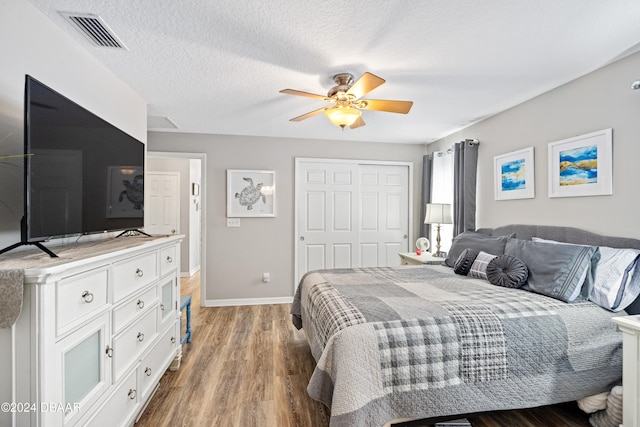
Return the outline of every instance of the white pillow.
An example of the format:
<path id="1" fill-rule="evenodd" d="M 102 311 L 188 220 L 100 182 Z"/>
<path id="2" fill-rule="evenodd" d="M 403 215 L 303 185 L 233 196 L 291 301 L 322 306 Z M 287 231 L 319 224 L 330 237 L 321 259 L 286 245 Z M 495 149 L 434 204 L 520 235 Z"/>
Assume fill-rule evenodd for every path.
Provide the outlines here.
<path id="1" fill-rule="evenodd" d="M 634 274 L 640 262 L 640 250 L 627 248 L 613 248 L 599 245 L 601 257 L 597 265 L 594 277 L 594 284 L 588 299 L 604 308 L 615 312 L 623 310 L 635 300 L 640 294 L 640 273 Z M 532 240 L 550 243 L 564 244 L 565 243 L 533 237 Z"/>

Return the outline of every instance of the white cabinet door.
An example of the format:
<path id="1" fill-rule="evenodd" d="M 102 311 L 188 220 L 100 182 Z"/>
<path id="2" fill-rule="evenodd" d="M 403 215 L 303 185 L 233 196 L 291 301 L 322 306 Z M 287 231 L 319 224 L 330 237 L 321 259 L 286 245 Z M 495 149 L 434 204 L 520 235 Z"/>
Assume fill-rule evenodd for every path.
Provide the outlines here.
<path id="1" fill-rule="evenodd" d="M 89 407 L 100 398 L 111 384 L 111 363 L 109 347 L 110 331 L 110 323 L 109 312 L 88 323 L 78 330 L 59 341 L 56 345 L 56 364 L 62 369 L 51 373 L 54 384 L 60 384 L 60 402 L 65 406 L 64 425 L 71 425 L 84 415 Z M 58 420 L 51 425 L 62 425 Z M 59 415 L 55 411 L 54 416 Z"/>

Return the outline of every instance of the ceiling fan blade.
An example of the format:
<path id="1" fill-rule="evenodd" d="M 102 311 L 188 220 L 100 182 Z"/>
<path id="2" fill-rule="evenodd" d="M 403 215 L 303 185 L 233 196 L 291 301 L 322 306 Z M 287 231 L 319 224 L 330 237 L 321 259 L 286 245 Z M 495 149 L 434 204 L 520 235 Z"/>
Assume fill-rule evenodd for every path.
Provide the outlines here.
<path id="1" fill-rule="evenodd" d="M 356 100 L 383 84 L 385 80 L 368 72 L 365 72 L 349 89 L 347 92 L 348 95 L 353 95 Z"/>
<path id="2" fill-rule="evenodd" d="M 350 127 L 352 129 L 354 129 L 365 125 L 366 124 L 362 118 L 363 117 L 359 117 Z"/>
<path id="3" fill-rule="evenodd" d="M 295 121 L 295 122 L 304 120 L 305 119 L 312 117 L 325 111 L 325 108 L 322 108 L 315 110 L 299 116 L 290 119 L 290 121 Z"/>
<path id="4" fill-rule="evenodd" d="M 311 98 L 324 100 L 328 98 L 324 95 L 320 95 L 302 91 L 290 89 L 285 89 L 280 91 L 280 93 L 307 97 Z"/>
<path id="5" fill-rule="evenodd" d="M 367 99 L 362 101 L 361 109 L 369 110 L 373 110 L 396 113 L 407 114 L 410 110 L 414 102 L 410 101 L 380 100 L 371 100 Z"/>

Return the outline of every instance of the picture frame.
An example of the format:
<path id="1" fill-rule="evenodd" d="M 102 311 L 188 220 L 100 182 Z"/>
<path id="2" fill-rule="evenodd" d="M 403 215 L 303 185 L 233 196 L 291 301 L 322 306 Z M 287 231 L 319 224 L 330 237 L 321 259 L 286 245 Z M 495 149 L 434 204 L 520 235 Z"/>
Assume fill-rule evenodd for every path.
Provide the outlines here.
<path id="1" fill-rule="evenodd" d="M 561 197 L 574 197 L 608 195 L 613 195 L 612 162 L 612 129 L 610 128 L 554 142 L 548 144 L 548 190 L 550 198 Z"/>
<path id="2" fill-rule="evenodd" d="M 107 191 L 106 218 L 143 218 L 144 214 L 144 200 L 143 196 L 144 180 L 144 173 L 142 167 L 130 166 L 108 166 L 107 175 Z"/>
<path id="3" fill-rule="evenodd" d="M 276 213 L 276 200 L 275 171 L 269 170 L 227 170 L 227 217 L 275 217 Z"/>
<path id="4" fill-rule="evenodd" d="M 494 196 L 495 200 L 507 200 L 535 198 L 535 182 L 534 147 L 527 148 L 507 153 L 494 157 Z"/>

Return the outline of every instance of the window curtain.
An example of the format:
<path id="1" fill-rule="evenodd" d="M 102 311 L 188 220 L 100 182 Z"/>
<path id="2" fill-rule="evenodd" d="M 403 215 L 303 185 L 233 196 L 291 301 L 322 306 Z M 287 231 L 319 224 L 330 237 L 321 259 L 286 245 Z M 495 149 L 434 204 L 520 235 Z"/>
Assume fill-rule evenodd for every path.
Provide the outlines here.
<path id="1" fill-rule="evenodd" d="M 431 183 L 433 163 L 432 155 L 428 154 L 423 156 L 422 184 L 421 193 L 421 198 L 420 215 L 419 219 L 420 223 L 420 236 L 425 237 L 429 240 L 431 240 L 429 224 L 424 224 L 424 220 L 426 213 L 426 204 L 431 201 L 431 190 L 432 186 Z"/>
<path id="2" fill-rule="evenodd" d="M 467 139 L 453 145 L 454 155 L 454 172 L 453 233 L 453 237 L 465 231 L 474 231 L 476 227 L 475 221 L 476 217 L 476 178 L 479 142 L 476 140 L 471 140 Z"/>

